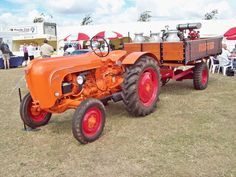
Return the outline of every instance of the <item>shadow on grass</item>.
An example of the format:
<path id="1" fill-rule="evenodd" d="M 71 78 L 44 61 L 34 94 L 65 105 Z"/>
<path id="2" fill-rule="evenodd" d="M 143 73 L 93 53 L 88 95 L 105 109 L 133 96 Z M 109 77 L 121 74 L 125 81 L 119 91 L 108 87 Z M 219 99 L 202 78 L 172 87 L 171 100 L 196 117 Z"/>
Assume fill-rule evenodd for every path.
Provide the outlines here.
<path id="1" fill-rule="evenodd" d="M 65 112 L 66 113 L 58 114 L 53 115 L 48 125 L 47 126 L 49 127 L 47 127 L 50 132 L 57 134 L 71 134 L 72 122 L 73 113 L 69 113 Z"/>
<path id="2" fill-rule="evenodd" d="M 194 90 L 193 84 L 191 80 L 187 80 L 183 81 L 171 81 L 165 85 L 166 86 L 161 87 L 161 94 L 176 95 L 182 95 L 191 94 Z"/>
<path id="3" fill-rule="evenodd" d="M 69 134 L 71 134 L 72 124 L 72 120 L 74 112 L 73 109 L 72 111 L 68 111 L 64 113 L 60 114 L 54 114 L 51 119 L 48 125 L 46 125 L 48 130 L 53 133 L 58 134 L 64 133 Z M 115 103 L 111 102 L 110 102 L 108 106 L 105 107 L 106 111 L 106 119 L 112 120 L 128 118 L 130 116 L 125 109 L 125 108 L 122 102 Z"/>
<path id="4" fill-rule="evenodd" d="M 161 87 L 161 94 L 176 95 L 188 95 L 195 91 L 193 84 L 193 80 L 185 80 L 183 81 L 171 81 L 165 85 L 166 86 Z M 208 82 L 208 87 L 214 84 L 217 80 L 216 78 L 212 77 L 211 76 Z"/>

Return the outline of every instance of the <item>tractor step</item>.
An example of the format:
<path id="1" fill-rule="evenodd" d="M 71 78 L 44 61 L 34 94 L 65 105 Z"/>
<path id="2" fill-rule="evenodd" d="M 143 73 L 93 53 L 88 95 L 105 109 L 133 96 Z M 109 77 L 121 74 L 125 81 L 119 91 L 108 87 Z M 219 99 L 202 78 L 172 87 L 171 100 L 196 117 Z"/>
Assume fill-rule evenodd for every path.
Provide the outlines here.
<path id="1" fill-rule="evenodd" d="M 118 102 L 122 100 L 123 98 L 122 97 L 122 93 L 120 92 L 116 93 L 115 93 L 110 96 L 105 97 L 100 100 L 103 102 L 107 102 L 113 100 L 114 102 Z"/>

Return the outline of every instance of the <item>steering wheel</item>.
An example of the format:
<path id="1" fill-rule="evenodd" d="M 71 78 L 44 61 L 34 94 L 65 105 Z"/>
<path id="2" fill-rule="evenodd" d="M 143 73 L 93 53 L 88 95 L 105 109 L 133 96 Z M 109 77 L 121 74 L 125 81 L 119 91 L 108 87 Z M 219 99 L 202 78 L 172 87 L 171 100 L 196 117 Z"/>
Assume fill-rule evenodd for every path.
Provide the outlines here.
<path id="1" fill-rule="evenodd" d="M 92 50 L 97 56 L 102 57 L 106 57 L 110 52 L 110 48 L 108 43 L 107 40 L 102 37 L 96 36 L 94 36 L 90 41 L 90 46 Z M 107 50 L 104 49 L 108 48 L 107 49 Z"/>

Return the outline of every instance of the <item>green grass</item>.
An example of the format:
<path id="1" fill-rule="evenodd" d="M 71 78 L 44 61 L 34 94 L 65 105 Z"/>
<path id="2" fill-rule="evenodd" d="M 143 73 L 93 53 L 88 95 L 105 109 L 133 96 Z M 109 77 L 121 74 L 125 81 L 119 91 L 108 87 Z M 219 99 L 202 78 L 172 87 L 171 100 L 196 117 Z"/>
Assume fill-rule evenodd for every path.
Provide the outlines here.
<path id="1" fill-rule="evenodd" d="M 170 82 L 162 89 L 157 109 L 154 113 L 143 118 L 133 118 L 126 112 L 122 103 L 111 103 L 107 108 L 107 120 L 103 135 L 100 139 L 93 143 L 86 145 L 79 144 L 73 137 L 71 130 L 71 119 L 73 114 L 73 110 L 60 114 L 54 115 L 48 125 L 41 127 L 39 131 L 28 132 L 22 131 L 23 126 L 19 114 L 19 103 L 18 92 L 14 89 L 18 81 L 23 75 L 23 69 L 12 69 L 7 71 L 3 70 L 0 71 L 0 176 L 8 177 L 9 176 L 32 176 L 85 177 L 152 177 L 164 176 L 167 177 L 190 177 L 195 176 L 210 177 L 225 176 L 232 177 L 236 176 L 236 77 L 227 77 L 217 74 L 211 75 L 208 87 L 205 91 L 197 91 L 193 89 L 191 80 L 180 82 Z M 23 93 L 26 93 L 26 89 L 23 89 Z M 21 87 L 25 86 L 20 82 Z"/>

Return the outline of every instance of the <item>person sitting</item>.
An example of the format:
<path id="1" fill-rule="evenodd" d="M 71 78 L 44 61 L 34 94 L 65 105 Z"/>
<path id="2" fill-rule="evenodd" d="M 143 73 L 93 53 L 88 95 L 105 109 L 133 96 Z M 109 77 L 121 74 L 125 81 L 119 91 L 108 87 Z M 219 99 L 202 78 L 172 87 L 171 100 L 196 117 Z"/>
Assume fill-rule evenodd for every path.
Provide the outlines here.
<path id="1" fill-rule="evenodd" d="M 216 58 L 219 59 L 220 65 L 223 66 L 230 66 L 232 64 L 232 60 L 229 58 L 232 57 L 232 56 L 230 52 L 227 48 L 227 45 L 226 44 L 222 44 L 222 51 L 221 55 L 220 55 Z M 236 66 L 234 66 L 232 67 L 236 67 Z"/>
<path id="2" fill-rule="evenodd" d="M 236 45 L 235 43 L 235 48 L 231 51 L 231 55 L 232 57 L 236 57 Z"/>

